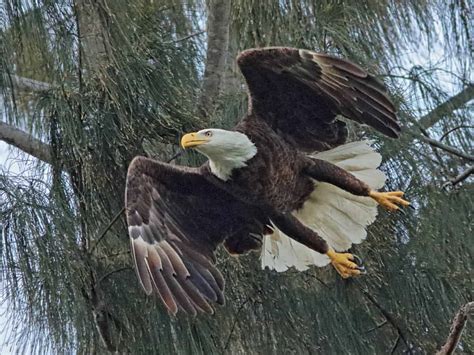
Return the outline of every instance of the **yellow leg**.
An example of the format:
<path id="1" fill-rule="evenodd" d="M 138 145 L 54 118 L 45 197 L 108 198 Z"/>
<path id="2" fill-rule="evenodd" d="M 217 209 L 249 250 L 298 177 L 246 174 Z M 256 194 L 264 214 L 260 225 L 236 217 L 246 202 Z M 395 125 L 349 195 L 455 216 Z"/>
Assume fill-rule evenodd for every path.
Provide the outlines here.
<path id="1" fill-rule="evenodd" d="M 332 264 L 338 273 L 344 278 L 348 278 L 352 276 L 358 276 L 366 270 L 362 267 L 358 266 L 355 262 L 355 255 L 348 253 L 338 253 L 334 251 L 331 247 L 326 254 L 331 260 Z"/>
<path id="2" fill-rule="evenodd" d="M 395 211 L 399 209 L 399 205 L 404 206 L 408 206 L 411 204 L 402 198 L 405 193 L 401 191 L 383 192 L 378 192 L 373 190 L 369 192 L 369 196 L 382 206 L 387 209 L 391 211 Z"/>

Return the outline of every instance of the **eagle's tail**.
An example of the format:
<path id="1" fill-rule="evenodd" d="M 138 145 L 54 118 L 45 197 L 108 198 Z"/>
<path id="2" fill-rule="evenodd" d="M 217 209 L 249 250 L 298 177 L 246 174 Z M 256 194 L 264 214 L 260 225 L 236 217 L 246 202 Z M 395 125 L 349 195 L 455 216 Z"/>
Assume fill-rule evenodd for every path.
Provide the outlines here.
<path id="1" fill-rule="evenodd" d="M 368 197 L 361 197 L 353 195 L 331 184 L 315 182 L 316 188 L 302 208 L 293 214 L 303 223 L 314 230 L 327 241 L 329 245 L 337 251 L 345 251 L 353 244 L 358 244 L 366 238 L 366 227 L 375 221 L 377 213 L 377 203 Z M 367 184 L 373 189 L 378 189 L 383 186 L 386 178 L 383 172 L 377 169 L 381 162 L 381 156 L 369 145 L 371 141 L 357 141 L 340 146 L 336 148 L 313 155 L 313 157 L 331 162 L 348 171 Z M 280 272 L 285 271 L 292 266 L 301 271 L 312 265 L 321 266 L 327 265 L 330 261 L 327 256 L 316 252 L 301 244 L 291 239 L 275 228 L 274 233 L 264 237 L 261 259 L 263 268 L 268 267 Z"/>

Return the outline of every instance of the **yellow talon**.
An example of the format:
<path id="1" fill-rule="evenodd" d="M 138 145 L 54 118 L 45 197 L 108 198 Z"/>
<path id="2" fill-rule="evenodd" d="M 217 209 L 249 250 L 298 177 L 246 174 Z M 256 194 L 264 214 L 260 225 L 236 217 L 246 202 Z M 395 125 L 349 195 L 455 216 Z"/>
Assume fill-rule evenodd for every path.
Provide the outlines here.
<path id="1" fill-rule="evenodd" d="M 359 267 L 354 261 L 355 259 L 353 254 L 347 253 L 336 253 L 333 249 L 329 249 L 326 255 L 331 259 L 331 263 L 339 274 L 344 278 L 348 278 L 352 276 L 360 275 L 363 268 Z"/>
<path id="2" fill-rule="evenodd" d="M 391 211 L 395 211 L 399 209 L 399 205 L 404 206 L 408 206 L 411 204 L 402 198 L 405 193 L 401 191 L 383 192 L 378 192 L 373 190 L 369 192 L 369 196 L 382 206 L 387 209 Z"/>

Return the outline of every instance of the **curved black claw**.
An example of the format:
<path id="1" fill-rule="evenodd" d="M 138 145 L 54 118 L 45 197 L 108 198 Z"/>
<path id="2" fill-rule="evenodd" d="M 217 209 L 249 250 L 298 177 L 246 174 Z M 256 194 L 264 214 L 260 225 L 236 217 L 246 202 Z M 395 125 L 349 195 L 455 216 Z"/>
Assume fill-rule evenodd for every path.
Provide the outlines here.
<path id="1" fill-rule="evenodd" d="M 357 255 L 353 254 L 354 261 L 358 266 L 357 265 L 357 270 L 359 270 L 361 275 L 363 275 L 367 274 L 367 272 L 365 266 L 363 264 L 363 260 L 359 257 Z"/>

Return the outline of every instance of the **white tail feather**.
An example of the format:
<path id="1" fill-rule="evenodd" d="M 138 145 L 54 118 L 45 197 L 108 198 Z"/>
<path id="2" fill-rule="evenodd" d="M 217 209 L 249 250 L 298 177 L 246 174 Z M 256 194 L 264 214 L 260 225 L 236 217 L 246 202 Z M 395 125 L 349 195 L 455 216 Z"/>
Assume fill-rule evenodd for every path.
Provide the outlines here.
<path id="1" fill-rule="evenodd" d="M 338 251 L 343 251 L 349 249 L 351 245 L 361 243 L 366 237 L 366 227 L 375 221 L 377 213 L 377 203 L 370 198 L 355 196 L 329 183 L 315 182 L 316 188 L 300 210 L 293 213 L 301 222 L 315 231 L 333 248 Z M 381 156 L 369 145 L 371 141 L 359 141 L 346 144 L 330 150 L 313 155 L 312 157 L 328 161 L 350 172 L 358 178 L 366 183 L 373 189 L 378 189 L 382 187 L 386 179 L 385 174 L 377 169 L 381 162 Z M 301 271 L 306 270 L 310 265 L 324 266 L 331 262 L 327 256 L 316 252 L 288 237 L 276 228 L 273 234 L 264 237 L 261 257 L 262 261 L 262 268 L 268 267 L 279 272 L 285 271 L 292 266 Z"/>

